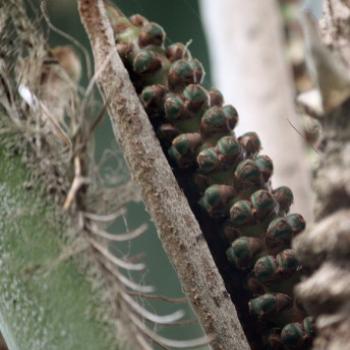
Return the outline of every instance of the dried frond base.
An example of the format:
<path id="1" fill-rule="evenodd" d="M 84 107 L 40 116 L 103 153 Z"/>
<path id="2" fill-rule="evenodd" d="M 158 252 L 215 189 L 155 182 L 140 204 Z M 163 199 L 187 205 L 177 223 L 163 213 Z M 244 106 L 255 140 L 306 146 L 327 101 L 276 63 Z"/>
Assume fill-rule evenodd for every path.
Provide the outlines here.
<path id="1" fill-rule="evenodd" d="M 348 101 L 322 118 L 323 138 L 321 142 L 323 154 L 314 175 L 314 187 L 316 194 L 316 215 L 317 223 L 295 240 L 294 245 L 300 259 L 306 267 L 306 271 L 312 274 L 296 288 L 297 294 L 313 316 L 317 316 L 318 336 L 315 341 L 314 349 L 340 350 L 350 348 L 348 332 L 349 322 L 349 295 L 350 272 L 349 267 L 350 245 L 350 186 L 350 145 L 349 141 L 350 129 L 350 124 L 348 116 L 350 105 Z"/>

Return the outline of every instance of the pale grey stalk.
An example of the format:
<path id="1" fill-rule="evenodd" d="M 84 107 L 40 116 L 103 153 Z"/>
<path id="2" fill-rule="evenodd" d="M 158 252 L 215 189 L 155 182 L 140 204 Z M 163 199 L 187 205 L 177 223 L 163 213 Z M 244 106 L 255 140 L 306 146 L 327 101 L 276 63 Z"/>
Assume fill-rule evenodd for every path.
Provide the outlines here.
<path id="1" fill-rule="evenodd" d="M 185 291 L 207 334 L 215 336 L 212 346 L 213 349 L 228 350 L 243 350 L 250 349 L 238 319 L 236 311 L 224 286 L 223 281 L 216 267 L 198 223 L 190 209 L 187 200 L 179 187 L 157 139 L 147 116 L 130 81 L 128 74 L 116 50 L 112 29 L 106 15 L 103 0 L 79 0 L 79 8 L 81 17 L 90 39 L 95 61 L 95 67 L 104 67 L 97 78 L 100 89 L 105 100 L 110 99 L 109 112 L 116 136 L 122 148 L 134 181 L 140 186 L 145 204 L 157 227 L 159 236 L 170 259 L 176 269 Z"/>

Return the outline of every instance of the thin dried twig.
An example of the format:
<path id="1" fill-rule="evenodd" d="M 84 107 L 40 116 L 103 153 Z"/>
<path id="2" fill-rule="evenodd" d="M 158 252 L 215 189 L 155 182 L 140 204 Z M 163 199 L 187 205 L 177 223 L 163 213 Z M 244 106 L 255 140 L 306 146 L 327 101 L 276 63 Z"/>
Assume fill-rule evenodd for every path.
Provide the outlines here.
<path id="1" fill-rule="evenodd" d="M 237 316 L 236 311 L 225 288 L 221 277 L 216 267 L 198 224 L 183 193 L 177 183 L 168 163 L 154 134 L 152 127 L 132 85 L 115 47 L 112 29 L 106 15 L 103 0 L 79 0 L 80 15 L 90 39 L 95 61 L 95 67 L 99 67 L 106 62 L 106 57 L 110 57 L 104 69 L 97 78 L 103 97 L 112 96 L 109 106 L 109 112 L 116 136 L 119 140 L 134 180 L 140 185 L 145 203 L 156 225 L 165 249 L 174 265 L 182 282 L 184 288 L 207 334 L 217 335 L 215 341 L 212 345 L 213 349 L 230 349 L 245 350 L 249 348 Z"/>

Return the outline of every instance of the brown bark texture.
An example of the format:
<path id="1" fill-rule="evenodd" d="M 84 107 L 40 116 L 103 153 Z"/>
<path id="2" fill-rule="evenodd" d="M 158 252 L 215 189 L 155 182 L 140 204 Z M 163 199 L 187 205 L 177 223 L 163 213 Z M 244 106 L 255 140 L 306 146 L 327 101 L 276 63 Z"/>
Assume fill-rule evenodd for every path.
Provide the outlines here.
<path id="1" fill-rule="evenodd" d="M 295 246 L 304 265 L 309 273 L 309 277 L 297 287 L 297 293 L 311 314 L 317 317 L 318 335 L 314 343 L 314 349 L 321 350 L 343 350 L 350 349 L 350 266 L 349 262 L 350 252 L 350 120 L 350 104 L 349 100 L 321 118 L 323 129 L 322 154 L 320 162 L 314 174 L 314 188 L 316 195 L 316 204 L 315 211 L 316 223 L 310 230 L 299 236 L 295 242 Z M 325 43 L 346 67 L 350 67 L 350 2 L 343 0 L 326 0 L 324 6 L 324 15 L 320 23 L 322 35 Z"/>

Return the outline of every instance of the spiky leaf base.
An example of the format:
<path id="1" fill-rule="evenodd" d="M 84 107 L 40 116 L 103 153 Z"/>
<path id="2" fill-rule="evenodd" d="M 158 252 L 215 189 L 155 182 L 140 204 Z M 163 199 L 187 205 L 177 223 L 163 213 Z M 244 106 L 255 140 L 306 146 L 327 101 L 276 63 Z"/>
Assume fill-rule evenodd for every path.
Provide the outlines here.
<path id="1" fill-rule="evenodd" d="M 288 214 L 294 196 L 288 187 L 272 189 L 270 181 L 274 165 L 268 156 L 260 154 L 261 144 L 257 134 L 252 131 L 236 138 L 234 129 L 238 121 L 238 113 L 232 105 L 225 105 L 221 93 L 215 89 L 207 91 L 201 84 L 205 74 L 202 64 L 193 57 L 186 46 L 180 43 L 165 46 L 165 31 L 158 25 L 137 14 L 128 19 L 116 8 L 108 6 L 108 14 L 114 30 L 117 48 L 166 153 L 198 219 L 236 307 L 253 348 L 288 349 L 308 349 L 314 333 L 313 323 L 293 296 L 293 288 L 299 277 L 301 266 L 290 246 L 292 238 L 305 229 L 305 222 L 300 214 Z"/>

